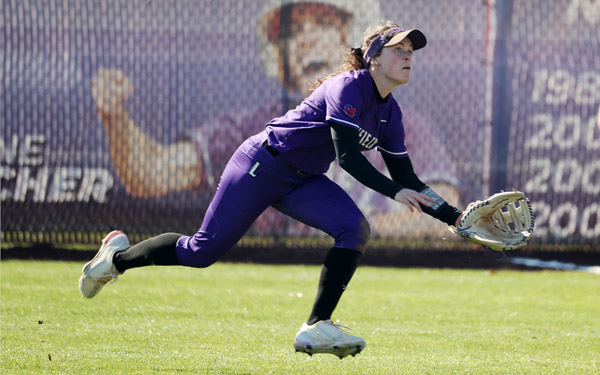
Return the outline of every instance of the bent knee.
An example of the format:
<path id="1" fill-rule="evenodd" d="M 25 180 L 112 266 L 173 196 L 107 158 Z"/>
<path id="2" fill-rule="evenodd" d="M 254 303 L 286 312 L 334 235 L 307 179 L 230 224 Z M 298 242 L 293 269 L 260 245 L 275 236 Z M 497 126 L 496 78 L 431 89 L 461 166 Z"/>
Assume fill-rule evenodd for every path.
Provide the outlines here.
<path id="1" fill-rule="evenodd" d="M 351 249 L 364 253 L 371 235 L 371 230 L 370 225 L 364 216 L 345 228 L 335 239 L 336 241 L 335 246 Z"/>
<path id="2" fill-rule="evenodd" d="M 362 218 L 364 219 L 360 222 L 360 230 L 358 236 L 358 240 L 359 238 L 361 248 L 357 250 L 359 250 L 362 254 L 366 251 L 366 247 L 371 236 L 371 228 L 369 223 L 366 218 Z"/>
<path id="3" fill-rule="evenodd" d="M 177 245 L 177 255 L 181 264 L 185 266 L 197 268 L 205 268 L 210 266 L 216 262 L 228 249 L 227 247 L 220 246 L 213 241 L 198 241 L 197 238 L 184 236 L 180 240 Z"/>

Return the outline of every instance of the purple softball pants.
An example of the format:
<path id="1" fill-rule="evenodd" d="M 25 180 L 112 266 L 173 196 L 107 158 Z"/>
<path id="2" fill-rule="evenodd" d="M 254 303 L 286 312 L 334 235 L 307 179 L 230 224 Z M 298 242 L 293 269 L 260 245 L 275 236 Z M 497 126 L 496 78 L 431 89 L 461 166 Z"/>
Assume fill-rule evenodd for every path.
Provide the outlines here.
<path id="1" fill-rule="evenodd" d="M 269 205 L 287 215 L 308 225 L 324 231 L 335 240 L 334 246 L 364 252 L 370 233 L 369 224 L 360 210 L 344 190 L 324 175 L 301 175 L 286 163 L 269 153 L 263 146 L 266 135 L 261 133 L 246 140 L 235 152 L 228 163 L 222 175 L 215 195 L 207 210 L 201 228 L 192 236 L 181 236 L 177 243 L 177 255 L 181 265 L 193 267 L 207 267 L 215 262 L 238 242 L 256 219 Z"/>

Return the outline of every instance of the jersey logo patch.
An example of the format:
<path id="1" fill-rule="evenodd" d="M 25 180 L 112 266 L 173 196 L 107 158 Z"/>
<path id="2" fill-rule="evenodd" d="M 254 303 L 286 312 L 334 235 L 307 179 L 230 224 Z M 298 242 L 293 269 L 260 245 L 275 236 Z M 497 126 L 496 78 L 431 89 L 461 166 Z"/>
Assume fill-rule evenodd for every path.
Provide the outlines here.
<path id="1" fill-rule="evenodd" d="M 349 105 L 345 105 L 344 109 L 344 113 L 350 117 L 354 117 L 356 113 L 356 108 L 355 108 L 348 104 Z"/>

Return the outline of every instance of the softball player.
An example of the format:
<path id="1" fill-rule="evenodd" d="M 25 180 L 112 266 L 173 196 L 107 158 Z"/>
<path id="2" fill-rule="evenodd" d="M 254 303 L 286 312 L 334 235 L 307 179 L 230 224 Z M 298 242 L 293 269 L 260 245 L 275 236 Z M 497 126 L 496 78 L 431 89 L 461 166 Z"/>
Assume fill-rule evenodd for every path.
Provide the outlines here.
<path id="1" fill-rule="evenodd" d="M 348 51 L 340 71 L 316 83 L 314 92 L 294 109 L 268 123 L 265 130 L 247 139 L 234 153 L 222 174 L 219 186 L 198 232 L 191 236 L 174 233 L 166 233 L 131 246 L 125 234 L 115 230 L 106 237 L 96 257 L 85 265 L 79 283 L 81 293 L 88 298 L 94 297 L 105 284 L 131 268 L 152 265 L 179 265 L 202 268 L 210 266 L 237 243 L 253 222 L 269 205 L 295 219 L 328 233 L 336 242 L 325 258 L 312 311 L 295 338 L 294 349 L 308 354 L 329 353 L 342 357 L 359 353 L 365 346 L 365 339 L 349 334 L 343 327 L 332 322 L 331 315 L 353 275 L 369 239 L 370 227 L 363 214 L 346 192 L 324 175 L 336 157 L 341 167 L 364 185 L 418 212 L 424 212 L 450 225 L 455 225 L 461 213 L 420 181 L 414 172 L 406 149 L 401 110 L 391 93 L 394 88 L 409 81 L 412 65 L 412 53 L 426 45 L 426 38 L 420 30 L 403 30 L 390 21 L 366 31 L 362 47 Z M 376 147 L 380 152 L 392 178 L 388 178 L 371 165 L 361 152 Z"/>

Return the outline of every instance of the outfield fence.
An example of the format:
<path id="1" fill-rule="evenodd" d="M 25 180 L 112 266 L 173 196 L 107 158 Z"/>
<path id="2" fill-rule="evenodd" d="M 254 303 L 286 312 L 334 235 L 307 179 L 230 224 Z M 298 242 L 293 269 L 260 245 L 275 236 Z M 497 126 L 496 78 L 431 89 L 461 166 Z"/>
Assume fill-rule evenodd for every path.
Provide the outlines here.
<path id="1" fill-rule="evenodd" d="M 128 0 L 102 1 L 10 0 L 2 2 L 0 54 L 2 86 L 1 189 L 2 248 L 47 242 L 60 246 L 95 246 L 106 232 L 119 227 L 136 240 L 165 231 L 192 233 L 197 230 L 229 156 L 245 138 L 260 131 L 270 119 L 295 106 L 307 92 L 308 83 L 338 69 L 342 48 L 359 47 L 365 26 L 388 18 L 405 27 L 421 29 L 428 37 L 428 47 L 415 53 L 411 82 L 393 91 L 403 111 L 409 154 L 419 176 L 452 203 L 461 207 L 490 193 L 516 188 L 529 195 L 537 218 L 533 245 L 542 248 L 600 250 L 600 0 L 383 1 L 359 0 L 295 1 L 246 0 L 164 1 Z M 327 174 L 351 194 L 371 222 L 374 247 L 424 249 L 461 246 L 447 240 L 445 225 L 430 218 L 411 215 L 402 206 L 360 185 L 334 164 Z M 319 247 L 331 244 L 326 236 L 269 208 L 250 229 L 241 243 L 250 247 Z M 366 155 L 381 170 L 384 164 L 375 150 Z"/>

